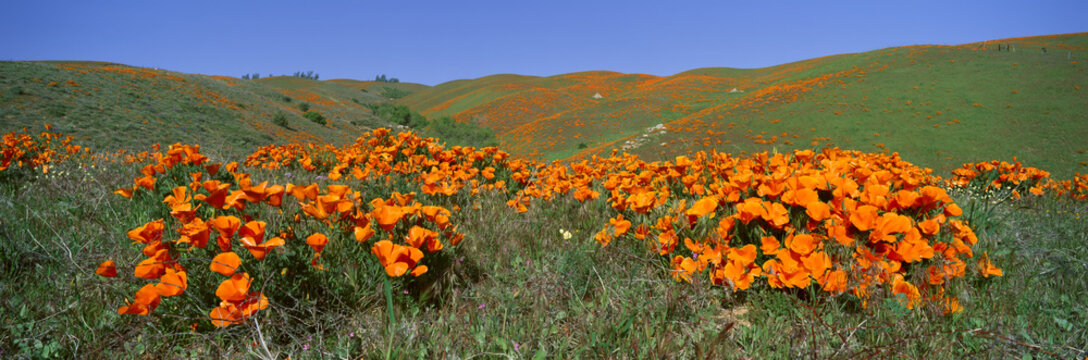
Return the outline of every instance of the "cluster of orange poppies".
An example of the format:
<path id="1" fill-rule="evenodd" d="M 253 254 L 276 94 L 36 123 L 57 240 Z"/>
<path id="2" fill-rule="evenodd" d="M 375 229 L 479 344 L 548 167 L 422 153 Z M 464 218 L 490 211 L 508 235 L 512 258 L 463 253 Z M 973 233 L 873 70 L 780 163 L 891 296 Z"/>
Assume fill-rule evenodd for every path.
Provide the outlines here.
<path id="1" fill-rule="evenodd" d="M 1040 196 L 1048 192 L 1056 196 L 1067 196 L 1076 200 L 1088 200 L 1088 174 L 1075 173 L 1071 180 L 1056 180 L 1050 177 L 1050 173 L 1040 169 L 1024 166 L 1015 160 L 1011 163 L 1002 161 L 979 162 L 972 164 L 963 164 L 961 168 L 952 171 L 953 177 L 946 182 L 950 187 L 968 188 L 978 193 L 1008 192 L 1012 199 L 1019 199 L 1025 190 L 1033 195 Z"/>
<path id="2" fill-rule="evenodd" d="M 253 217 L 257 213 L 253 208 L 261 204 L 281 209 L 286 194 L 297 199 L 298 209 L 286 222 L 316 221 L 341 232 L 328 234 L 314 233 L 305 237 L 305 242 L 314 252 L 312 264 L 315 268 L 323 268 L 319 261 L 327 243 L 341 233 L 363 244 L 374 237 L 380 239 L 371 246 L 371 252 L 390 277 L 425 274 L 429 268 L 421 263 L 425 254 L 442 250 L 446 244 L 456 246 L 464 237 L 450 221 L 451 211 L 439 206 L 426 206 L 414 200 L 415 193 L 402 194 L 394 191 L 388 199 L 378 198 L 365 203 L 360 193 L 346 185 L 330 184 L 323 189 L 316 182 L 308 185 L 254 183 L 249 174 L 238 171 L 238 163 L 208 164 L 207 158 L 199 153 L 199 147 L 175 144 L 165 154 L 153 153 L 153 162 L 140 169 L 143 176 L 134 179 L 135 185 L 119 189 L 114 192 L 128 198 L 154 190 L 157 183 L 169 182 L 173 177 L 169 173 L 180 165 L 190 181 L 173 187 L 162 200 L 175 222 L 176 239 L 170 240 L 162 236 L 168 225 L 164 219 L 153 220 L 129 232 L 129 238 L 143 245 L 143 254 L 148 257 L 135 266 L 134 275 L 139 278 L 158 280 L 158 284 L 148 284 L 136 292 L 135 299 L 119 309 L 118 313 L 148 315 L 164 297 L 181 295 L 188 287 L 188 269 L 183 265 L 214 254 L 208 269 L 229 278 L 220 283 L 215 293 L 221 303 L 209 313 L 212 325 L 220 327 L 238 323 L 269 306 L 269 299 L 251 287 L 255 276 L 241 271 L 242 257 L 234 251 L 237 242 L 258 262 L 282 246 L 301 246 L 290 224 L 272 224 L 271 227 L 283 227 L 279 234 L 266 239 L 270 225 Z M 99 265 L 98 274 L 109 277 L 117 276 L 116 264 L 109 260 Z M 230 181 L 215 179 L 222 169 L 229 174 Z M 201 218 L 197 210 L 203 207 L 209 216 Z M 213 237 L 215 246 L 207 247 Z"/>
<path id="3" fill-rule="evenodd" d="M 513 160 L 495 148 L 442 148 L 431 139 L 379 130 L 344 148 L 287 145 L 262 148 L 246 164 L 271 168 L 292 167 L 325 172 L 313 165 L 317 150 L 328 153 L 337 160 L 325 162 L 330 180 L 350 176 L 360 180 L 397 174 L 427 195 L 475 195 L 480 189 L 501 190 L 510 195 L 506 204 L 516 211 L 527 212 L 534 201 L 548 201 L 569 195 L 580 201 L 607 201 L 618 213 L 593 237 L 604 246 L 619 238 L 642 242 L 671 262 L 673 277 L 680 281 L 691 281 L 697 275 L 706 276 L 712 283 L 738 290 L 748 289 L 759 278 L 774 288 L 805 288 L 814 285 L 831 294 L 850 293 L 866 301 L 873 290 L 887 284 L 892 294 L 902 294 L 905 306 L 913 308 L 927 297 L 950 312 L 959 310 L 958 300 L 943 295 L 946 281 L 966 275 L 977 238 L 969 226 L 957 218 L 962 212 L 941 186 L 940 178 L 893 155 L 828 149 L 822 152 L 798 151 L 791 154 L 759 154 L 738 158 L 726 154 L 701 152 L 667 162 L 645 162 L 632 155 L 598 157 L 568 164 Z M 1002 273 L 983 253 L 974 270 L 985 277 Z M 472 191 L 461 191 L 469 183 Z"/>
<path id="4" fill-rule="evenodd" d="M 245 262 L 260 261 L 282 247 L 312 248 L 312 266 L 319 269 L 327 243 L 347 238 L 369 244 L 370 251 L 389 277 L 420 276 L 428 271 L 424 256 L 458 244 L 464 237 L 451 220 L 462 205 L 475 202 L 481 191 L 504 196 L 511 211 L 528 212 L 531 207 L 569 196 L 579 202 L 604 201 L 616 213 L 592 238 L 605 246 L 621 241 L 641 244 L 664 258 L 677 282 L 703 279 L 739 292 L 759 283 L 774 288 L 815 288 L 834 295 L 850 294 L 864 301 L 881 288 L 897 296 L 911 309 L 928 300 L 951 313 L 960 310 L 959 302 L 943 290 L 948 281 L 971 274 L 1002 276 L 985 253 L 975 257 L 971 247 L 979 241 L 970 226 L 958 218 L 962 212 L 942 187 L 981 184 L 982 188 L 1049 189 L 1088 198 L 1088 175 L 1078 175 L 1073 180 L 1042 185 L 1049 175 L 1041 170 L 997 162 L 964 165 L 948 182 L 891 154 L 873 154 L 835 149 L 778 154 L 758 153 L 739 157 L 715 152 L 699 152 L 662 162 L 647 162 L 628 154 L 592 158 L 565 164 L 516 159 L 496 147 L 445 147 L 436 139 L 379 128 L 342 147 L 291 144 L 261 147 L 244 161 L 244 167 L 307 172 L 334 181 L 327 186 L 257 183 L 235 163 L 210 163 L 197 146 L 174 144 L 165 151 L 123 156 L 126 162 L 145 163 L 131 185 L 114 192 L 128 198 L 158 194 L 169 217 L 149 221 L 127 233 L 145 256 L 132 270 L 135 277 L 156 281 L 143 286 L 119 313 L 149 315 L 165 297 L 178 296 L 187 290 L 192 263 L 210 258 L 209 270 L 223 277 L 215 292 L 220 304 L 207 314 L 215 327 L 236 324 L 271 305 L 268 298 L 251 285 L 257 276 L 243 271 Z M 4 135 L 4 168 L 13 163 L 46 164 L 82 150 L 63 139 L 61 148 L 47 145 L 60 134 L 11 134 Z M 255 218 L 262 205 L 287 213 L 280 225 Z M 332 230 L 296 236 L 299 221 L 317 222 Z M 101 276 L 116 277 L 117 264 L 105 260 L 96 270 Z M 348 184 L 359 184 L 358 189 L 381 189 L 382 196 L 368 201 Z M 293 199 L 297 207 L 284 208 L 284 199 Z M 416 198 L 453 206 L 425 205 Z"/>
<path id="5" fill-rule="evenodd" d="M 1071 198 L 1078 200 L 1088 200 L 1088 174 L 1080 174 L 1078 171 L 1071 180 L 1052 181 L 1050 187 L 1058 196 L 1067 195 Z"/>
<path id="6" fill-rule="evenodd" d="M 893 294 L 904 294 L 904 305 L 911 309 L 926 297 L 946 305 L 945 311 L 958 311 L 958 301 L 944 296 L 943 285 L 950 279 L 965 276 L 977 237 L 969 226 L 957 218 L 963 212 L 939 185 L 939 178 L 892 155 L 828 149 L 821 152 L 799 151 L 788 154 L 759 153 L 739 158 L 727 154 L 698 152 L 691 158 L 683 156 L 664 162 L 644 162 L 630 155 L 595 158 L 566 166 L 553 165 L 538 169 L 532 176 L 534 181 L 516 194 L 509 204 L 518 211 L 527 211 L 532 198 L 546 199 L 569 194 L 581 202 L 602 198 L 618 213 L 593 237 L 605 247 L 618 239 L 640 242 L 670 261 L 673 277 L 680 281 L 691 281 L 696 276 L 705 276 L 713 283 L 744 291 L 760 278 L 773 288 L 807 288 L 813 284 L 831 294 L 850 293 L 866 301 L 874 288 L 888 283 Z M 1001 275 L 984 254 L 977 270 L 982 276 Z"/>
<path id="7" fill-rule="evenodd" d="M 59 133 L 51 132 L 51 125 L 45 124 L 45 131 L 35 135 L 30 134 L 29 129 L 24 128 L 22 132 L 12 132 L 4 134 L 0 143 L 0 172 L 13 166 L 18 167 L 40 168 L 44 172 L 48 172 L 50 164 L 62 162 L 73 156 L 77 156 L 90 158 L 92 155 L 89 150 L 78 145 L 71 144 L 72 138 L 63 136 Z"/>
<path id="8" fill-rule="evenodd" d="M 1007 191 L 1013 199 L 1019 199 L 1022 195 L 1021 191 L 1027 191 L 1034 195 L 1042 195 L 1048 187 L 1052 185 L 1049 172 L 1036 168 L 1024 166 L 1014 160 L 1014 162 L 996 161 L 980 162 L 972 164 L 964 164 L 959 168 L 952 171 L 953 176 L 948 182 L 949 186 L 970 188 L 979 193 L 988 193 L 1000 191 Z"/>

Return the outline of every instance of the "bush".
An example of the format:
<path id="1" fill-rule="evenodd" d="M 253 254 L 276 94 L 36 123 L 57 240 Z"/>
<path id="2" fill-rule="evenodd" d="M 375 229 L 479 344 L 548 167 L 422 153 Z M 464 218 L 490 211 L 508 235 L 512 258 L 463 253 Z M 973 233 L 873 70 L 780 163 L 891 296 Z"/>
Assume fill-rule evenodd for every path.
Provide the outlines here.
<path id="1" fill-rule="evenodd" d="M 588 145 L 585 143 L 583 142 L 578 144 L 578 149 L 584 149 L 588 148 Z"/>
<path id="2" fill-rule="evenodd" d="M 387 103 L 379 103 L 377 104 L 370 104 L 366 105 L 375 115 L 379 117 L 400 125 L 416 128 L 426 126 L 428 120 L 419 113 L 413 112 L 406 106 L 402 105 L 395 105 Z"/>
<path id="3" fill-rule="evenodd" d="M 388 98 L 397 99 L 402 98 L 412 93 L 408 91 L 388 87 L 384 87 L 382 91 L 381 95 Z"/>
<path id="4" fill-rule="evenodd" d="M 303 102 L 298 104 L 298 107 L 300 111 L 305 112 L 309 111 L 311 106 L 310 105 L 310 104 L 306 102 Z"/>
<path id="5" fill-rule="evenodd" d="M 292 100 L 293 99 L 288 96 L 284 95 L 282 98 L 282 101 L 288 103 L 290 103 Z"/>
<path id="6" fill-rule="evenodd" d="M 399 83 L 399 79 L 395 78 L 387 78 L 385 74 L 381 74 L 381 75 L 376 76 L 374 81 L 377 82 L 398 83 Z"/>
<path id="7" fill-rule="evenodd" d="M 303 78 L 313 80 L 317 80 L 319 79 L 319 75 L 314 73 L 313 71 L 304 72 L 298 71 L 293 74 L 294 78 L 295 77 Z"/>
<path id="8" fill-rule="evenodd" d="M 429 136 L 437 137 L 449 145 L 472 146 L 479 147 L 498 146 L 498 142 L 492 129 L 476 126 L 472 124 L 458 122 L 447 116 L 432 121 L 425 133 Z"/>
<path id="9" fill-rule="evenodd" d="M 303 116 L 313 122 L 322 125 L 326 125 L 327 121 L 325 117 L 319 113 L 314 111 L 308 111 Z"/>
<path id="10" fill-rule="evenodd" d="M 287 116 L 286 114 L 281 112 L 273 116 L 272 120 L 273 124 L 280 126 L 284 128 L 289 128 L 288 123 Z"/>

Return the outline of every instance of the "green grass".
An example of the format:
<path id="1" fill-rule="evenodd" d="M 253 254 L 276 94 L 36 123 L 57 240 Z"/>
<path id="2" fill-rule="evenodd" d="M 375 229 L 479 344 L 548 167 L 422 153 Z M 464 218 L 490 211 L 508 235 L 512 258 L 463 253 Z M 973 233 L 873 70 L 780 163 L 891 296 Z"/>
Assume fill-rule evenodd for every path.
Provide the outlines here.
<path id="1" fill-rule="evenodd" d="M 222 158 L 247 154 L 261 144 L 294 142 L 321 142 L 342 144 L 373 128 L 390 126 L 387 122 L 372 115 L 364 105 L 391 100 L 378 91 L 386 87 L 397 90 L 401 94 L 416 91 L 425 86 L 405 83 L 387 84 L 349 80 L 316 81 L 294 77 L 275 77 L 253 80 L 199 75 L 97 62 L 50 61 L 46 62 L 0 62 L 0 132 L 20 131 L 23 127 L 38 128 L 46 122 L 95 150 L 106 151 L 125 146 L 128 150 L 145 149 L 154 142 L 166 145 L 176 142 L 199 143 L 205 146 L 205 152 Z M 328 118 L 328 125 L 311 122 L 304 118 L 297 104 L 310 100 L 297 97 L 318 96 L 321 104 L 311 102 L 311 107 Z M 282 113 L 288 118 L 289 127 L 282 127 L 272 122 L 276 115 Z M 131 73 L 102 70 L 106 67 L 135 71 Z"/>
<path id="2" fill-rule="evenodd" d="M 1088 35 L 1081 33 L 951 46 L 912 46 L 825 57 L 758 69 L 703 68 L 665 77 L 600 72 L 567 74 L 545 77 L 502 75 L 446 83 L 422 90 L 397 101 L 429 117 L 448 115 L 465 122 L 482 117 L 484 124 L 495 129 L 501 143 L 516 154 L 557 159 L 607 153 L 638 134 L 636 130 L 664 122 L 674 130 L 662 140 L 674 143 L 672 147 L 648 146 L 631 151 L 654 161 L 684 153 L 678 142 L 710 140 L 712 148 L 735 153 L 808 148 L 814 138 L 828 138 L 819 144 L 868 151 L 893 150 L 916 164 L 947 172 L 962 163 L 1015 157 L 1027 165 L 1042 168 L 1064 179 L 1076 172 L 1088 172 L 1088 153 L 1081 152 L 1086 135 L 1084 91 L 1088 91 Z M 749 102 L 759 90 L 832 74 L 844 75 L 813 84 L 795 101 Z M 758 144 L 746 136 L 750 130 L 767 138 L 788 131 L 792 143 Z M 997 44 L 1015 44 L 1017 52 L 996 51 Z M 577 143 L 592 144 L 588 150 L 578 152 Z M 598 91 L 606 95 L 602 100 L 589 98 Z M 729 93 L 735 87 L 743 92 Z"/>
<path id="3" fill-rule="evenodd" d="M 0 349 L 5 357 L 63 358 L 202 357 L 232 354 L 300 358 L 347 357 L 430 358 L 457 355 L 462 357 L 777 358 L 1083 358 L 1088 350 L 1088 308 L 1082 300 L 1088 293 L 1088 263 L 1088 203 L 1049 198 L 1002 203 L 963 192 L 954 194 L 980 235 L 975 252 L 987 251 L 1006 276 L 979 280 L 952 290 L 963 300 L 964 312 L 949 317 L 927 308 L 908 312 L 893 299 L 877 293 L 867 308 L 849 298 L 771 289 L 762 284 L 738 295 L 708 284 L 705 278 L 679 284 L 668 275 L 669 264 L 640 244 L 620 241 L 603 248 L 590 238 L 609 217 L 605 202 L 579 203 L 571 198 L 538 204 L 522 215 L 511 211 L 499 196 L 478 197 L 478 210 L 466 205 L 456 220 L 467 239 L 448 260 L 452 263 L 423 290 L 394 294 L 396 324 L 389 325 L 380 284 L 339 271 L 308 274 L 327 288 L 302 287 L 293 302 L 278 301 L 256 318 L 266 347 L 245 345 L 259 339 L 255 326 L 238 326 L 189 332 L 185 325 L 203 319 L 171 316 L 169 306 L 209 307 L 185 298 L 167 300 L 153 316 L 117 316 L 116 311 L 137 285 L 96 276 L 93 268 L 104 259 L 116 260 L 123 277 L 139 255 L 123 234 L 153 217 L 154 201 L 131 201 L 109 193 L 137 174 L 134 166 L 108 165 L 92 169 L 66 165 L 55 166 L 50 175 L 11 171 L 0 174 L 0 267 L 0 329 Z M 254 180 L 291 181 L 284 172 L 255 171 Z M 338 256 L 369 256 L 363 247 L 347 243 Z M 572 239 L 562 240 L 560 228 L 573 232 Z M 273 213 L 258 216 L 276 221 Z"/>

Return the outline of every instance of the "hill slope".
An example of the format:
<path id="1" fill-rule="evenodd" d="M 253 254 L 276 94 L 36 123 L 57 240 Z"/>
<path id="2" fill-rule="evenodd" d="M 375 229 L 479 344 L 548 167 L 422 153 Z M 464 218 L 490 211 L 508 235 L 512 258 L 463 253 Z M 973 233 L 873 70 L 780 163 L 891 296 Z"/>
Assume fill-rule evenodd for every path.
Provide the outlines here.
<path id="1" fill-rule="evenodd" d="M 0 131 L 8 132 L 27 127 L 38 130 L 43 123 L 53 124 L 59 131 L 72 135 L 82 143 L 100 150 L 123 148 L 144 149 L 151 144 L 180 142 L 205 144 L 209 153 L 242 154 L 252 151 L 256 146 L 274 142 L 315 142 L 344 143 L 375 127 L 388 127 L 388 123 L 371 115 L 365 104 L 390 100 L 384 91 L 386 87 L 408 92 L 426 87 L 418 84 L 339 80 L 317 81 L 287 76 L 250 80 L 221 76 L 207 76 L 97 62 L 50 61 L 46 62 L 0 62 Z M 302 102 L 327 118 L 327 125 L 320 125 L 303 117 Z M 287 121 L 287 127 L 276 125 L 271 121 L 276 114 L 283 114 Z"/>
<path id="2" fill-rule="evenodd" d="M 505 148 L 517 154 L 553 159 L 577 158 L 621 148 L 654 160 L 708 147 L 730 152 L 744 152 L 832 146 L 869 151 L 895 150 L 914 163 L 944 170 L 961 163 L 992 159 L 1017 159 L 1063 176 L 1088 169 L 1087 143 L 1088 134 L 1088 76 L 1085 61 L 1088 56 L 1088 32 L 991 41 L 954 46 L 926 45 L 884 49 L 864 53 L 837 55 L 759 69 L 701 68 L 666 77 L 608 72 L 586 72 L 543 77 L 499 75 L 470 80 L 459 80 L 424 89 L 397 101 L 429 117 L 444 116 L 493 128 Z"/>

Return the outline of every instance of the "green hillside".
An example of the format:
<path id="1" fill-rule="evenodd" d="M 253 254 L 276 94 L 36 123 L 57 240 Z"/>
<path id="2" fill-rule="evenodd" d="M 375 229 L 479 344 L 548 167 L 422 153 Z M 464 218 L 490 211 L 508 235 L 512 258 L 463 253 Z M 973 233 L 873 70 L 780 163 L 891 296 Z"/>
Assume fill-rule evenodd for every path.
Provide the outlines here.
<path id="1" fill-rule="evenodd" d="M 707 148 L 734 153 L 832 146 L 868 151 L 900 152 L 906 160 L 942 171 L 966 162 L 996 159 L 1019 160 L 1062 176 L 1088 171 L 1088 95 L 1088 74 L 1084 71 L 1088 54 L 1088 33 L 999 40 L 953 46 L 920 45 L 825 57 L 759 69 L 701 68 L 666 77 L 608 72 L 590 72 L 541 77 L 498 75 L 472 80 L 459 80 L 424 89 L 397 101 L 430 117 L 451 115 L 457 120 L 494 128 L 503 146 L 516 154 L 554 159 L 605 153 L 620 147 L 654 160 Z"/>
<path id="2" fill-rule="evenodd" d="M 49 61 L 45 62 L 0 62 L 0 131 L 8 132 L 28 127 L 35 129 L 47 122 L 63 133 L 74 136 L 79 143 L 101 150 L 119 149 L 146 149 L 149 144 L 179 142 L 203 144 L 209 154 L 224 155 L 249 153 L 257 146 L 271 143 L 312 142 L 344 143 L 375 127 L 389 126 L 388 122 L 371 115 L 365 104 L 390 100 L 387 88 L 409 93 L 426 87 L 418 84 L 344 80 L 317 81 L 296 77 L 283 76 L 251 80 L 220 76 L 208 76 L 98 62 Z M 309 111 L 320 113 L 327 121 L 323 126 L 302 116 L 307 106 Z M 281 120 L 279 126 L 273 121 L 278 115 Z"/>

